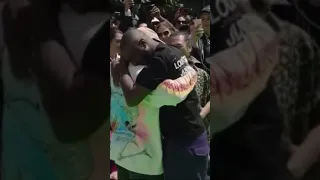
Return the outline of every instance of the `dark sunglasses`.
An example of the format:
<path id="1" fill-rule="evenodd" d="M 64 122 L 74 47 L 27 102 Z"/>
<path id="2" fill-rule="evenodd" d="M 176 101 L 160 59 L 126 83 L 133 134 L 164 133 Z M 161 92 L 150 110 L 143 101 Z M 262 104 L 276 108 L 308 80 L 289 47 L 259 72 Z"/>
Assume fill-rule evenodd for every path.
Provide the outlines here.
<path id="1" fill-rule="evenodd" d="M 169 31 L 165 31 L 161 33 L 157 33 L 159 37 L 164 35 L 167 36 L 168 36 L 170 32 Z"/>
<path id="2" fill-rule="evenodd" d="M 187 22 L 185 21 L 175 21 L 179 24 L 185 24 Z"/>

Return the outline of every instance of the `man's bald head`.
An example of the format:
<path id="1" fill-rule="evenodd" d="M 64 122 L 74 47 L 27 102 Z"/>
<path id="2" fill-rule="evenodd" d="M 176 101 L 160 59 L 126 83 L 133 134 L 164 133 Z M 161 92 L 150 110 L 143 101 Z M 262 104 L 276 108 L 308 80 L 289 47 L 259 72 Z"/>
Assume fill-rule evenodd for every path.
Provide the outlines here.
<path id="1" fill-rule="evenodd" d="M 136 64 L 140 61 L 148 57 L 152 54 L 153 50 L 154 40 L 141 31 L 136 29 L 129 29 L 129 30 L 125 32 L 122 38 L 120 47 L 121 51 L 121 55 L 124 59 L 133 63 Z"/>
<path id="2" fill-rule="evenodd" d="M 136 44 L 140 43 L 138 42 L 145 39 L 146 37 L 145 33 L 143 33 L 143 32 L 136 29 L 130 29 L 124 33 L 121 41 L 121 49 L 126 48 L 126 46 L 138 45 Z"/>

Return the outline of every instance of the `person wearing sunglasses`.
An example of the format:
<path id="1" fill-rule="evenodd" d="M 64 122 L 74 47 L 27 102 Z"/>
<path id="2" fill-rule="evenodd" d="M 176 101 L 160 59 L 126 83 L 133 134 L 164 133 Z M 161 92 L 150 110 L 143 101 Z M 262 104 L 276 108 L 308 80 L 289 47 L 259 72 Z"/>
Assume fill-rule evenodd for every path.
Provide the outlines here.
<path id="1" fill-rule="evenodd" d="M 176 29 L 180 29 L 182 26 L 186 24 L 186 20 L 185 17 L 181 16 L 180 17 L 179 16 L 175 22 L 175 27 Z"/>

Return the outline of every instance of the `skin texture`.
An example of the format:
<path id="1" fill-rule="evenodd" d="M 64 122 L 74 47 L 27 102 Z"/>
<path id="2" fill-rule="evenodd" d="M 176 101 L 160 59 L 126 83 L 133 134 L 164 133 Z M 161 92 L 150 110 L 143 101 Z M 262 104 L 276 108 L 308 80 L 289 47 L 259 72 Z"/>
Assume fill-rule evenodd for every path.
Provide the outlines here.
<path id="1" fill-rule="evenodd" d="M 302 178 L 307 171 L 313 164 L 319 160 L 320 156 L 320 143 L 319 139 L 320 133 L 320 126 L 318 126 L 312 130 L 300 146 L 296 148 L 292 156 L 288 162 L 288 168 L 293 175 L 298 178 Z"/>
<path id="2" fill-rule="evenodd" d="M 128 71 L 128 63 L 130 62 L 135 65 L 139 64 L 141 60 L 146 60 L 151 58 L 153 52 L 159 43 L 148 37 L 145 34 L 138 30 L 128 30 L 124 35 L 121 42 L 121 59 L 119 64 L 120 68 L 119 68 L 121 76 L 121 85 L 123 92 L 125 98 L 128 106 L 137 106 L 147 95 L 151 93 L 150 91 L 139 85 L 134 83 Z M 130 46 L 126 45 L 130 44 Z"/>

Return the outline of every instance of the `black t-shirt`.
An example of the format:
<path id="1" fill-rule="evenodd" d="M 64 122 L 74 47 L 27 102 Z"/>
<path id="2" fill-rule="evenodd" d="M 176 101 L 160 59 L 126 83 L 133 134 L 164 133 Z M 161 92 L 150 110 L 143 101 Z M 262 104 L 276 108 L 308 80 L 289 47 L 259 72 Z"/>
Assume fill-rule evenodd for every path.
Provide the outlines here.
<path id="1" fill-rule="evenodd" d="M 230 180 L 236 179 L 241 180 L 251 180 L 292 179 L 286 167 L 286 152 L 281 149 L 282 142 L 283 118 L 277 104 L 277 100 L 273 89 L 272 82 L 268 82 L 265 89 L 250 103 L 243 116 L 236 122 L 227 128 L 215 134 L 210 142 L 211 148 L 210 163 L 211 161 L 211 179 Z M 246 37 L 242 34 L 257 33 L 253 30 L 249 29 L 242 29 L 240 21 L 243 15 L 237 8 L 237 5 L 231 1 L 213 0 L 210 4 L 220 4 L 211 9 L 212 18 L 211 33 L 215 35 L 211 37 L 211 51 L 212 55 L 228 50 L 234 49 L 243 43 Z M 238 57 L 230 56 L 231 61 Z M 209 121 L 214 123 L 216 118 Z M 250 48 L 248 48 L 248 54 L 250 54 Z M 212 129 L 215 126 L 211 125 Z"/>
<path id="2" fill-rule="evenodd" d="M 175 106 L 164 106 L 160 108 L 160 123 L 162 134 L 166 137 L 177 137 L 181 136 L 184 137 L 188 136 L 193 138 L 197 137 L 205 131 L 204 125 L 199 115 L 200 111 L 198 107 L 198 101 L 197 96 L 195 90 L 192 90 L 189 94 L 185 100 Z M 152 58 L 148 63 L 147 67 L 142 70 L 139 74 L 136 80 L 136 83 L 150 90 L 155 90 L 160 83 L 167 79 L 176 79 L 182 76 L 188 63 L 181 59 L 183 56 L 182 52 L 178 49 L 174 47 L 163 44 L 159 44 Z"/>

